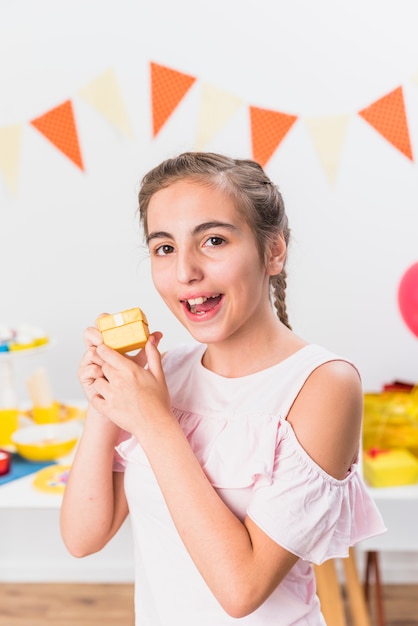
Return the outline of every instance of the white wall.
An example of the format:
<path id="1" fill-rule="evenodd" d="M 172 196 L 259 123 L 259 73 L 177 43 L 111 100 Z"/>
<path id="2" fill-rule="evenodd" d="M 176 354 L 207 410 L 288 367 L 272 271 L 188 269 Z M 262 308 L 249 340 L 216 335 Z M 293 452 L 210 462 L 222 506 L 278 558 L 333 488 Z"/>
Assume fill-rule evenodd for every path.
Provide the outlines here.
<path id="1" fill-rule="evenodd" d="M 153 328 L 165 331 L 165 348 L 189 338 L 163 308 L 150 283 L 147 262 L 136 220 L 136 195 L 139 178 L 158 161 L 179 151 L 194 148 L 200 85 L 204 82 L 235 95 L 245 103 L 304 117 L 348 113 L 351 118 L 335 185 L 328 181 L 305 126 L 299 119 L 266 166 L 267 171 L 282 188 L 294 235 L 289 261 L 289 312 L 295 331 L 357 361 L 367 389 L 378 389 L 383 382 L 394 378 L 417 379 L 417 340 L 406 326 L 398 310 L 396 294 L 400 278 L 409 265 L 418 260 L 417 231 L 418 168 L 355 114 L 402 84 L 404 90 L 412 147 L 418 153 L 418 86 L 409 80 L 418 70 L 417 8 L 415 1 L 384 1 L 236 0 L 204 2 L 187 0 L 119 1 L 18 0 L 0 5 L 0 126 L 24 123 L 17 194 L 11 194 L 0 173 L 0 258 L 1 276 L 0 321 L 13 326 L 25 322 L 43 327 L 56 341 L 55 348 L 41 357 L 21 357 L 16 367 L 20 398 L 26 397 L 25 374 L 41 363 L 47 364 L 56 396 L 63 399 L 80 396 L 76 372 L 82 349 L 82 331 L 103 311 L 113 312 L 139 304 L 146 312 Z M 150 60 L 196 77 L 197 81 L 158 136 L 152 139 L 149 68 Z M 86 172 L 82 172 L 29 125 L 29 121 L 70 98 L 73 102 Z M 114 67 L 135 137 L 124 137 L 76 95 L 79 89 L 109 67 Z M 207 148 L 243 157 L 252 156 L 247 109 L 245 105 Z"/>

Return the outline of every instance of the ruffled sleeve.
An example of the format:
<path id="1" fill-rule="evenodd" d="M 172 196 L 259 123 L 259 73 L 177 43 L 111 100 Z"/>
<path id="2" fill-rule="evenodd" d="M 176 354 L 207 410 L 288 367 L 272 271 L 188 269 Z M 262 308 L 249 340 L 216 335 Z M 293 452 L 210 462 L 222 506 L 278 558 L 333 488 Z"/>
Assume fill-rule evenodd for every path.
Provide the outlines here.
<path id="1" fill-rule="evenodd" d="M 119 445 L 123 450 L 123 443 L 127 441 L 132 439 L 131 434 L 126 431 L 121 430 L 119 436 L 115 449 L 113 461 L 113 465 L 112 470 L 115 472 L 124 472 L 126 467 L 126 458 L 124 454 L 120 450 Z"/>
<path id="2" fill-rule="evenodd" d="M 300 446 L 289 423 L 284 421 L 280 423 L 281 436 L 278 441 L 274 466 L 270 484 L 256 487 L 248 509 L 248 514 L 255 523 L 278 544 L 304 560 L 319 564 L 331 558 L 348 556 L 348 548 L 365 539 L 382 533 L 386 531 L 380 514 L 358 473 L 357 463 L 352 466 L 348 475 L 342 480 L 337 480 L 322 470 Z"/>

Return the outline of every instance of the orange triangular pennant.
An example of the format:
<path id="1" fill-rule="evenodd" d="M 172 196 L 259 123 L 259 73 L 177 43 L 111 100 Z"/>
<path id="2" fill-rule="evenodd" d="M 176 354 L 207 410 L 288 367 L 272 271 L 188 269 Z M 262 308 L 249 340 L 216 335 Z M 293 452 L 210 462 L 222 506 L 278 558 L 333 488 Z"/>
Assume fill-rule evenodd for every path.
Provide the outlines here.
<path id="1" fill-rule="evenodd" d="M 152 114 L 153 118 L 153 137 L 157 135 L 161 128 L 173 112 L 195 81 L 196 78 L 157 64 L 153 62 L 150 63 L 151 71 Z"/>
<path id="2" fill-rule="evenodd" d="M 297 119 L 297 116 L 290 115 L 279 112 L 259 108 L 250 106 L 250 114 L 253 158 L 262 166 L 264 166 Z"/>
<path id="3" fill-rule="evenodd" d="M 395 147 L 411 160 L 413 160 L 407 121 L 402 87 L 399 87 L 378 100 L 358 113 L 364 119 L 378 132 Z"/>
<path id="4" fill-rule="evenodd" d="M 69 100 L 49 111 L 43 115 L 29 122 L 50 141 L 54 145 L 71 160 L 82 170 L 84 170 L 78 139 L 77 131 L 74 117 L 72 104 Z"/>

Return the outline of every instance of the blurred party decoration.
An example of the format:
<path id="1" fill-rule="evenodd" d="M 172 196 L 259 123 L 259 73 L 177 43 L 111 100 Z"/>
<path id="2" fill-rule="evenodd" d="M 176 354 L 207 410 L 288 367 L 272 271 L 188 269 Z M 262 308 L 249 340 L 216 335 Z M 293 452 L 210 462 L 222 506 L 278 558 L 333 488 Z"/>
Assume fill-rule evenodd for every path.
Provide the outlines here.
<path id="1" fill-rule="evenodd" d="M 53 144 L 57 148 L 78 166 L 82 171 L 84 168 L 79 145 L 77 130 L 74 117 L 72 102 L 68 100 L 37 118 L 31 120 L 31 124 Z"/>
<path id="2" fill-rule="evenodd" d="M 350 115 L 317 116 L 304 118 L 303 120 L 310 134 L 323 168 L 330 182 L 334 183 L 337 176 L 340 160 L 347 132 L 347 128 L 350 120 Z"/>
<path id="3" fill-rule="evenodd" d="M 398 289 L 398 301 L 400 310 L 403 318 L 406 324 L 413 334 L 418 338 L 418 261 L 416 263 L 409 267 L 402 277 Z"/>
<path id="4" fill-rule="evenodd" d="M 161 65 L 151 62 L 150 66 L 151 74 L 151 87 L 153 126 L 153 136 L 155 137 L 194 83 L 196 78 Z"/>
<path id="5" fill-rule="evenodd" d="M 364 477 L 369 484 L 375 487 L 385 487 L 412 484 L 418 482 L 418 386 L 397 381 L 384 385 L 380 393 L 365 393 L 362 435 Z"/>
<path id="6" fill-rule="evenodd" d="M 17 191 L 18 173 L 20 160 L 21 144 L 22 126 L 19 124 L 4 127 L 0 127 L 0 169 L 2 172 L 6 183 L 11 193 L 15 195 Z"/>
<path id="7" fill-rule="evenodd" d="M 204 83 L 201 92 L 200 107 L 197 134 L 195 148 L 199 151 L 204 149 L 205 147 L 213 138 L 226 124 L 235 113 L 243 104 L 240 99 L 229 93 L 214 86 Z"/>
<path id="8" fill-rule="evenodd" d="M 203 150 L 227 124 L 242 106 L 246 107 L 248 113 L 246 126 L 243 130 L 251 143 L 251 157 L 265 167 L 297 121 L 303 121 L 312 141 L 321 164 L 331 184 L 336 181 L 345 142 L 350 118 L 360 117 L 380 135 L 394 149 L 413 162 L 413 155 L 403 86 L 399 86 L 362 109 L 333 115 L 311 115 L 308 110 L 303 114 L 262 107 L 252 100 L 245 102 L 237 96 L 187 73 L 149 61 L 151 114 L 149 122 L 154 140 L 195 83 L 201 82 L 202 86 L 198 112 L 196 137 L 194 149 Z M 27 123 L 34 127 L 81 170 L 85 171 L 74 109 L 75 96 L 79 97 L 90 105 L 125 136 L 133 137 L 132 128 L 117 80 L 116 72 L 111 68 L 107 68 L 63 102 L 33 119 L 5 125 L 0 118 L 0 172 L 10 193 L 17 195 L 22 130 Z M 410 79 L 413 84 L 418 85 L 418 74 Z M 184 133 L 184 128 L 179 128 L 179 133 Z M 196 116 L 190 116 L 194 124 Z"/>
<path id="9" fill-rule="evenodd" d="M 412 161 L 413 159 L 412 150 L 410 141 L 402 86 L 398 88 L 376 101 L 369 106 L 359 111 L 359 115 L 366 121 L 379 133 L 396 148 Z"/>
<path id="10" fill-rule="evenodd" d="M 398 385 L 384 386 L 380 393 L 364 393 L 363 446 L 365 450 L 377 449 L 381 450 L 402 448 L 418 454 L 418 386 L 404 387 Z"/>
<path id="11" fill-rule="evenodd" d="M 78 95 L 92 106 L 98 112 L 112 124 L 128 137 L 133 137 L 133 132 L 122 96 L 118 86 L 116 75 L 113 68 L 109 68 L 78 91 Z"/>
<path id="12" fill-rule="evenodd" d="M 44 492 L 59 494 L 63 494 L 67 483 L 71 467 L 70 465 L 53 464 L 38 471 L 34 478 L 33 483 L 34 487 Z"/>
<path id="13" fill-rule="evenodd" d="M 276 111 L 269 110 L 253 106 L 249 107 L 250 114 L 252 145 L 253 158 L 264 167 L 298 118 L 296 116 Z"/>

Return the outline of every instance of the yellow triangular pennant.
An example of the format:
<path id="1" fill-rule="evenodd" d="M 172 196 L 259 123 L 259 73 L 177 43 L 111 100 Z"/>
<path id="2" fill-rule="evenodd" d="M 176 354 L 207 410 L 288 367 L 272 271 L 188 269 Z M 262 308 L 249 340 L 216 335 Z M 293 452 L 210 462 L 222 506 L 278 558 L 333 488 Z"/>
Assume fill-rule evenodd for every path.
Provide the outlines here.
<path id="1" fill-rule="evenodd" d="M 411 82 L 415 84 L 416 85 L 418 85 L 418 71 L 416 71 L 410 78 Z"/>
<path id="2" fill-rule="evenodd" d="M 91 105 L 110 122 L 120 130 L 124 134 L 129 137 L 133 137 L 133 133 L 119 87 L 117 83 L 116 76 L 112 68 L 110 68 L 79 90 L 78 95 Z"/>
<path id="3" fill-rule="evenodd" d="M 21 141 L 22 125 L 11 125 L 13 126 L 0 127 L 0 169 L 2 172 L 6 183 L 10 191 L 14 196 L 17 192 L 18 175 L 21 147 Z"/>
<path id="4" fill-rule="evenodd" d="M 202 150 L 226 124 L 242 104 L 242 101 L 236 97 L 218 88 L 208 84 L 203 84 L 201 94 L 197 133 L 195 144 L 197 150 Z"/>
<path id="5" fill-rule="evenodd" d="M 349 115 L 344 114 L 342 115 L 336 115 L 302 118 L 309 131 L 322 165 L 330 182 L 334 183 L 337 175 L 342 151 L 345 139 L 348 123 L 350 119 Z"/>

